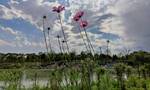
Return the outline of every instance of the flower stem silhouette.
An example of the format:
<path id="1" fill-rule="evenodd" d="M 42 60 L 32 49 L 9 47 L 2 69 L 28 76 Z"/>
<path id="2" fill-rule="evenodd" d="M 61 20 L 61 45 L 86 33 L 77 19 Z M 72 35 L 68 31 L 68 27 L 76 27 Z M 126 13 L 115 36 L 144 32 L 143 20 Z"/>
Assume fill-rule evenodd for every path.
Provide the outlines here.
<path id="1" fill-rule="evenodd" d="M 57 39 L 59 46 L 60 52 L 63 53 L 60 40 L 60 36 L 59 35 L 55 36 L 57 37 Z"/>
<path id="2" fill-rule="evenodd" d="M 102 47 L 99 47 L 100 52 L 99 50 L 100 56 L 103 52 L 102 51 Z"/>
<path id="3" fill-rule="evenodd" d="M 89 52 L 89 50 L 85 40 L 81 30 L 78 24 L 78 29 L 80 33 L 81 38 L 82 38 L 84 46 L 86 47 L 87 52 Z"/>
<path id="4" fill-rule="evenodd" d="M 57 6 L 59 7 L 53 7 L 53 10 L 52 11 L 57 13 L 58 14 L 58 18 L 60 23 L 63 36 L 65 42 L 67 47 L 67 52 L 69 53 L 70 52 L 68 43 L 65 33 L 62 22 L 60 13 L 64 10 L 65 10 L 65 7 L 61 5 Z"/>
<path id="5" fill-rule="evenodd" d="M 51 54 L 53 52 L 52 47 L 50 36 L 50 27 L 46 28 L 48 29 L 48 37 L 50 50 Z"/>
<path id="6" fill-rule="evenodd" d="M 63 40 L 62 41 L 62 49 L 65 54 L 65 52 L 64 43 L 67 41 Z"/>
<path id="7" fill-rule="evenodd" d="M 45 27 L 45 21 L 47 17 L 45 16 L 43 16 L 43 32 L 45 44 L 47 55 L 48 53 L 48 46 L 46 38 Z"/>
<path id="8" fill-rule="evenodd" d="M 60 14 L 58 14 L 59 19 L 61 27 L 62 32 L 65 42 L 65 43 L 67 47 L 67 52 L 69 53 L 70 52 L 69 47 L 66 36 L 64 30 L 61 18 Z"/>
<path id="9" fill-rule="evenodd" d="M 87 39 L 88 45 L 90 49 L 91 54 L 93 52 L 94 55 L 95 53 L 95 51 L 91 42 L 89 38 L 87 33 L 86 28 L 88 24 L 88 22 L 86 21 L 81 20 L 80 25 L 83 29 L 85 33 L 85 35 Z"/>
<path id="10" fill-rule="evenodd" d="M 107 49 L 106 52 L 108 56 L 109 54 L 109 45 L 110 41 L 108 39 L 107 41 Z"/>

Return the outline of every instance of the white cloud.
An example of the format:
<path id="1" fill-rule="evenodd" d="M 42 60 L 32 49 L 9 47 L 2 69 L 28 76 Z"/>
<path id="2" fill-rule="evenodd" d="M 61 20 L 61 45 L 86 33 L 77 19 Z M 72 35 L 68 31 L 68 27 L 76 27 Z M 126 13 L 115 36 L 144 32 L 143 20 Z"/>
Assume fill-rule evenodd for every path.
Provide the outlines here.
<path id="1" fill-rule="evenodd" d="M 150 43 L 148 41 L 150 38 L 150 33 L 149 28 L 150 30 L 150 24 L 149 26 L 150 20 L 148 19 L 150 16 L 150 1 L 144 0 L 132 0 L 134 1 L 128 0 L 120 0 L 120 2 L 118 2 L 118 7 L 121 6 L 122 6 L 122 9 L 119 10 L 121 19 L 125 28 L 124 31 L 125 32 L 123 36 L 125 41 L 133 43 L 131 47 L 135 48 L 136 49 L 141 49 L 145 50 L 150 51 L 150 47 L 149 49 Z M 127 4 L 124 4 L 125 3 Z"/>
<path id="2" fill-rule="evenodd" d="M 92 0 L 64 0 L 66 3 L 66 8 L 65 12 L 62 13 L 62 20 L 64 21 L 63 26 L 64 24 L 65 31 L 68 37 L 68 39 L 73 50 L 77 48 L 81 50 L 81 44 L 82 40 L 80 39 L 79 38 L 79 33 L 72 20 L 72 18 L 76 11 L 80 10 L 80 9 L 85 11 L 85 16 L 82 18 L 88 20 L 89 24 L 87 31 L 91 39 L 93 44 L 98 48 L 100 46 L 105 46 L 106 44 L 106 38 L 100 38 L 103 35 L 97 32 L 112 34 L 115 35 L 119 37 L 118 39 L 112 40 L 111 46 L 113 50 L 113 51 L 117 49 L 122 49 L 122 47 L 136 48 L 139 47 L 145 48 L 149 50 L 150 43 L 146 41 L 150 39 L 149 25 L 150 21 L 148 18 L 150 15 L 149 10 L 150 2 L 146 0 Z M 52 30 L 51 34 L 51 38 L 55 38 L 55 36 L 59 33 L 61 33 L 59 22 L 57 21 L 57 17 L 55 13 L 51 12 L 52 11 L 52 7 L 59 4 L 60 0 L 55 0 L 50 2 L 47 0 L 11 0 L 11 2 L 9 2 L 9 8 L 5 6 L 1 5 L 0 6 L 0 18 L 6 19 L 21 18 L 36 26 L 37 28 L 42 30 L 42 18 L 43 14 L 48 16 L 47 22 L 47 26 L 51 26 Z M 26 38 L 20 36 L 15 39 L 17 40 L 19 44 L 23 41 L 24 41 L 23 47 L 25 45 L 29 45 L 38 46 L 34 43 L 32 43 Z M 6 28 L 7 32 L 14 34 L 19 33 L 17 32 L 13 32 L 10 28 Z M 54 44 L 57 44 L 56 39 L 53 39 Z M 96 31 L 93 31 L 92 28 L 97 28 Z M 54 48 L 57 49 L 56 45 Z"/>
<path id="3" fill-rule="evenodd" d="M 0 46 L 4 46 L 7 45 L 5 46 L 9 45 L 8 46 L 12 44 L 4 40 L 0 39 Z"/>
<path id="4" fill-rule="evenodd" d="M 0 29 L 5 32 L 10 34 L 16 36 L 21 32 L 17 31 L 14 31 L 12 28 L 0 26 Z"/>
<path id="5" fill-rule="evenodd" d="M 26 46 L 37 47 L 43 47 L 43 44 L 40 44 L 43 42 L 38 42 L 40 43 L 29 40 L 29 38 L 24 35 L 21 31 L 12 29 L 12 28 L 0 26 L 0 30 L 1 30 L 6 33 L 13 36 L 14 37 L 10 39 L 12 39 L 11 42 L 7 43 L 9 42 L 7 41 L 4 42 L 3 40 L 2 44 L 6 44 L 13 47 L 22 47 Z"/>
<path id="6" fill-rule="evenodd" d="M 1 17 L 0 18 L 6 19 L 10 19 L 17 18 L 18 17 L 18 13 L 14 10 L 5 6 L 1 5 L 0 6 L 0 15 Z"/>

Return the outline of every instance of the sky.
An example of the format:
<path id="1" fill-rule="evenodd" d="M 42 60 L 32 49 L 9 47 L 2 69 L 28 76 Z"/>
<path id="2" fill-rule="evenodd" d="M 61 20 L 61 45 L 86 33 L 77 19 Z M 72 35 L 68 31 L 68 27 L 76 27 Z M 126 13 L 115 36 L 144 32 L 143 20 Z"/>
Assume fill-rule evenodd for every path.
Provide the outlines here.
<path id="1" fill-rule="evenodd" d="M 52 7 L 60 5 L 65 5 L 65 11 L 61 12 L 61 15 L 65 32 L 71 51 L 80 52 L 85 50 L 85 49 L 76 24 L 72 19 L 77 11 L 84 11 L 85 13 L 82 19 L 88 21 L 88 25 L 86 28 L 87 32 L 96 52 L 99 52 L 99 47 L 102 47 L 103 52 L 105 52 L 107 43 L 105 41 L 110 40 L 109 48 L 113 54 L 114 53 L 126 52 L 126 50 L 132 50 L 130 51 L 141 50 L 150 51 L 150 41 L 149 43 L 150 37 L 150 0 L 0 0 L 0 52 L 5 53 L 30 53 L 45 52 L 45 48 L 43 35 L 42 30 L 42 16 L 45 15 L 47 16 L 46 27 L 51 27 L 50 34 L 50 38 L 52 43 L 52 47 L 55 52 L 59 52 L 58 42 L 56 36 L 62 34 L 59 22 L 57 18 L 57 14 L 52 11 Z"/>

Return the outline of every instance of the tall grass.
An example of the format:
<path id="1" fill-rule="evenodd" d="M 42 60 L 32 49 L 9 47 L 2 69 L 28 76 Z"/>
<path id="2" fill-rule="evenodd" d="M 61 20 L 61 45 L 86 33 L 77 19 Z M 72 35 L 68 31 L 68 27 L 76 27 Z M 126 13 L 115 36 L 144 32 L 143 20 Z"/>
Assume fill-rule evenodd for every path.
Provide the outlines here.
<path id="1" fill-rule="evenodd" d="M 100 66 L 96 64 L 92 61 L 85 62 L 81 62 L 80 65 L 76 66 L 71 66 L 60 68 L 57 67 L 56 69 L 50 70 L 26 70 L 27 74 L 27 77 L 33 78 L 31 79 L 34 83 L 28 87 L 22 85 L 22 75 L 24 70 L 0 70 L 0 81 L 4 81 L 4 87 L 3 85 L 4 90 L 150 90 L 150 78 L 147 73 L 146 76 L 146 80 L 144 75 L 139 78 L 137 71 L 137 69 L 130 66 L 128 66 L 124 64 L 118 64 L 113 66 L 113 68 L 109 68 L 104 66 Z M 48 81 L 46 85 L 42 86 L 40 85 L 39 80 L 41 78 L 46 78 Z M 142 65 L 142 69 L 140 72 L 142 75 L 144 69 Z M 29 72 L 30 71 L 30 74 L 28 74 Z M 126 78 L 125 76 L 126 74 Z"/>

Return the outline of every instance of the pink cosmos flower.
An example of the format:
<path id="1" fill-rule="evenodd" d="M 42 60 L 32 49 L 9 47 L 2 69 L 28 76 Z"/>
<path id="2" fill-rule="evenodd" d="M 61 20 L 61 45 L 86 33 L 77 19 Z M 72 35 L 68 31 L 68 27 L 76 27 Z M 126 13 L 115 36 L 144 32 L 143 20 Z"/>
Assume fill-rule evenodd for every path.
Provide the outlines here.
<path id="1" fill-rule="evenodd" d="M 78 11 L 75 15 L 75 17 L 77 17 L 81 18 L 84 14 L 84 12 L 82 11 Z"/>
<path id="2" fill-rule="evenodd" d="M 54 9 L 51 11 L 56 12 L 58 11 L 58 8 L 56 6 L 52 8 Z"/>
<path id="3" fill-rule="evenodd" d="M 80 24 L 81 27 L 84 28 L 88 25 L 88 22 L 86 21 L 81 21 Z"/>
<path id="4" fill-rule="evenodd" d="M 65 11 L 65 7 L 61 5 L 57 7 L 56 6 L 52 8 L 54 9 L 51 11 L 59 13 L 63 11 L 64 9 Z"/>
<path id="5" fill-rule="evenodd" d="M 79 21 L 80 19 L 84 14 L 84 12 L 82 11 L 78 11 L 73 18 L 74 21 Z"/>
<path id="6" fill-rule="evenodd" d="M 78 20 L 79 22 L 80 18 L 75 16 L 74 18 L 73 16 L 73 20 L 77 22 Z"/>
<path id="7" fill-rule="evenodd" d="M 65 7 L 61 5 L 59 7 L 58 5 L 58 9 L 61 13 L 61 11 L 65 10 Z"/>

